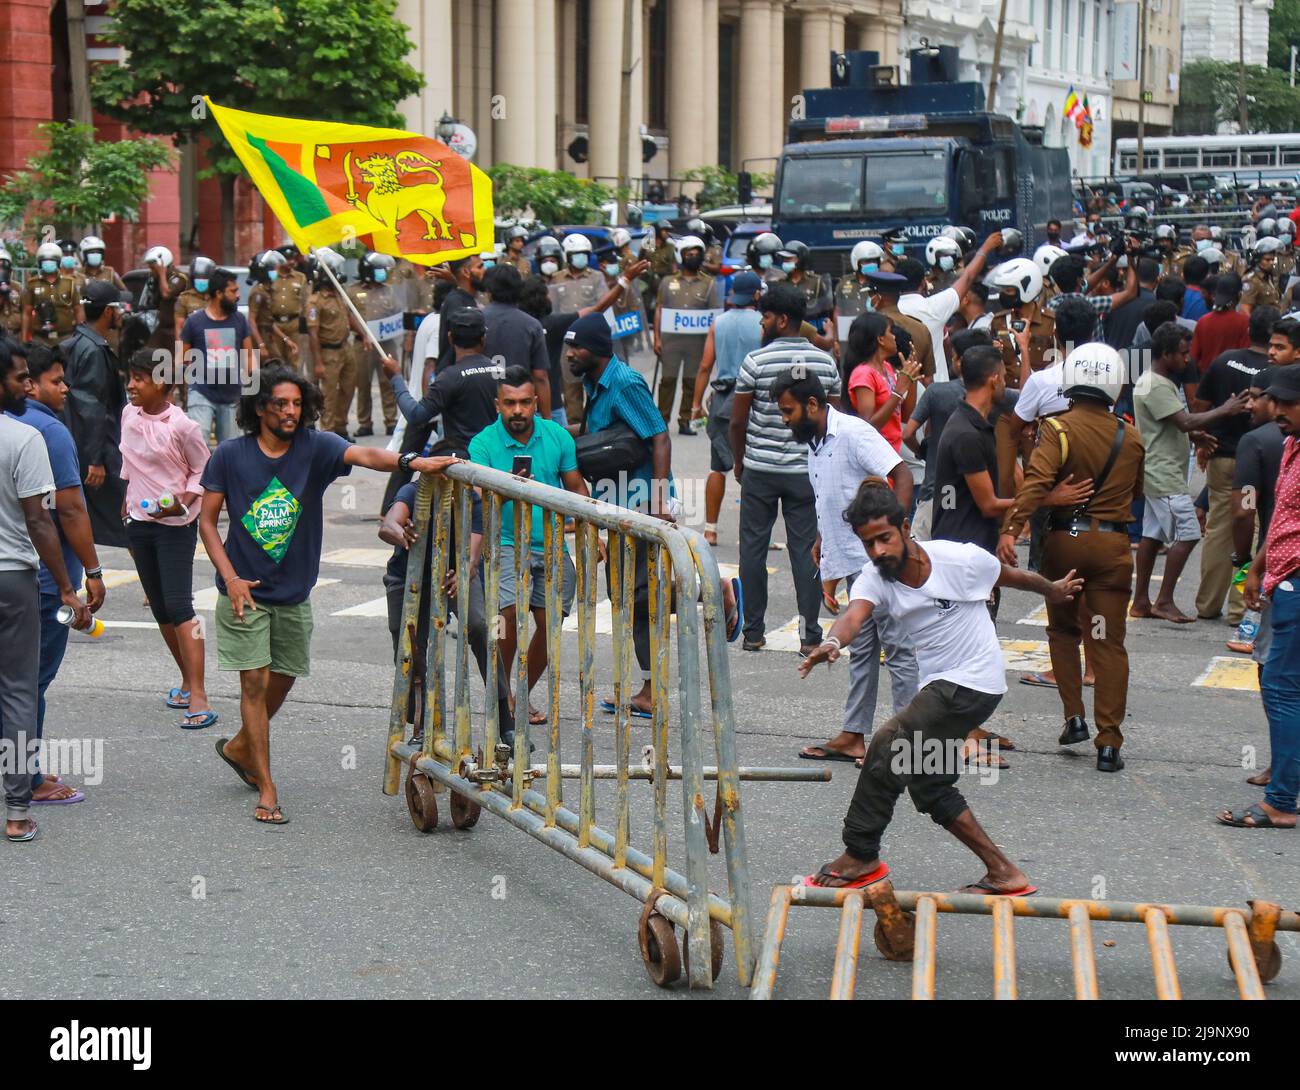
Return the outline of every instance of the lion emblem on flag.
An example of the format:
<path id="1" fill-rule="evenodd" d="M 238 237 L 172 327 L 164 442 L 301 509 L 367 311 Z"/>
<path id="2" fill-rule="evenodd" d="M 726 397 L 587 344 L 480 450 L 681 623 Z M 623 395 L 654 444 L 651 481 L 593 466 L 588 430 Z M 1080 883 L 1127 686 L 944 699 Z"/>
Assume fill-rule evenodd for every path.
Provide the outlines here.
<path id="1" fill-rule="evenodd" d="M 351 152 L 345 157 L 345 170 L 349 185 L 348 199 L 352 204 L 365 207 L 371 215 L 396 233 L 399 222 L 412 215 L 418 215 L 425 225 L 424 240 L 453 240 L 451 226 L 444 216 L 445 195 L 440 160 L 432 160 L 418 152 L 408 150 L 392 155 L 375 153 L 356 162 L 362 181 L 372 187 L 363 201 L 354 190 L 351 168 Z M 400 176 L 413 173 L 431 173 L 436 181 L 404 185 Z"/>

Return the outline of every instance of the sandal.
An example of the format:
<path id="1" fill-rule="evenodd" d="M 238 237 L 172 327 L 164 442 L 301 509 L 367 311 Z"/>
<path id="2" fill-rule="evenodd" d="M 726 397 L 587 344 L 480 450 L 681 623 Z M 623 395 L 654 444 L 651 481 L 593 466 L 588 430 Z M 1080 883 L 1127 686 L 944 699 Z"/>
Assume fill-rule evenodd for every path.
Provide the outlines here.
<path id="1" fill-rule="evenodd" d="M 630 712 L 632 717 L 646 719 L 653 719 L 653 713 L 631 705 Z M 613 701 L 607 700 L 601 700 L 599 706 L 603 713 L 610 714 L 614 714 L 617 709 Z"/>
<path id="2" fill-rule="evenodd" d="M 269 807 L 261 804 L 255 805 L 255 821 L 262 824 L 282 825 L 288 824 L 290 819 L 283 812 L 279 803 Z M 264 812 L 270 816 L 264 818 L 256 816 L 259 811 Z"/>
<path id="3" fill-rule="evenodd" d="M 802 759 L 821 761 L 844 762 L 853 762 L 861 759 L 832 748 L 827 744 L 819 744 L 805 747 L 797 756 Z"/>
<path id="4" fill-rule="evenodd" d="M 1295 826 L 1276 825 L 1268 814 L 1258 803 L 1252 803 L 1238 813 L 1231 810 L 1225 810 L 1215 816 L 1219 823 L 1232 827 L 1252 829 L 1257 828 L 1288 829 L 1294 829 Z"/>
<path id="5" fill-rule="evenodd" d="M 190 705 L 190 699 L 191 693 L 174 686 L 169 692 L 166 701 L 166 707 L 179 710 L 189 709 Z"/>
<path id="6" fill-rule="evenodd" d="M 217 712 L 210 710 L 195 712 L 185 711 L 182 719 L 177 725 L 183 729 L 190 730 L 200 729 L 213 725 L 219 718 Z"/>
<path id="7" fill-rule="evenodd" d="M 257 783 L 246 771 L 242 766 L 226 755 L 224 746 L 232 739 L 226 738 L 221 738 L 216 741 L 215 747 L 218 756 L 233 769 L 247 787 L 257 790 Z"/>
<path id="8" fill-rule="evenodd" d="M 1030 885 L 1025 886 L 1018 890 L 1012 891 L 1001 890 L 987 883 L 980 881 L 961 888 L 957 892 L 965 894 L 970 893 L 977 895 L 1008 897 L 1028 897 L 1038 892 L 1038 887 Z"/>
<path id="9" fill-rule="evenodd" d="M 733 643 L 740 637 L 743 617 L 743 589 L 739 578 L 732 578 L 731 583 L 734 592 L 735 602 L 734 612 L 727 615 L 727 642 Z"/>
<path id="10" fill-rule="evenodd" d="M 824 866 L 814 875 L 808 875 L 803 878 L 802 884 L 807 887 L 837 889 L 860 889 L 884 879 L 889 875 L 890 869 L 882 860 L 873 871 L 853 879 L 844 879 L 843 875 Z M 828 886 L 817 880 L 824 877 L 843 881 L 839 885 Z"/>
<path id="11" fill-rule="evenodd" d="M 50 797 L 39 799 L 33 797 L 30 805 L 69 805 L 82 802 L 86 799 L 85 793 L 68 785 L 58 784 L 62 788 L 70 793 L 62 797 Z"/>
<path id="12" fill-rule="evenodd" d="M 27 843 L 32 841 L 36 838 L 38 831 L 38 826 L 34 820 L 27 819 L 30 827 L 27 832 L 15 835 L 11 834 L 6 834 L 6 839 L 12 843 Z"/>

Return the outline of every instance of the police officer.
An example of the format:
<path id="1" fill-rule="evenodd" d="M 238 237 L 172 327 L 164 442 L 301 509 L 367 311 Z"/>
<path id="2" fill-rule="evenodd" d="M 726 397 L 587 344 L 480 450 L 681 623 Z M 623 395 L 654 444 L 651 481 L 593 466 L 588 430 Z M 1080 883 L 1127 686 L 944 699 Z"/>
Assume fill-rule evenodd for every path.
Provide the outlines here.
<path id="1" fill-rule="evenodd" d="M 407 281 L 405 324 L 405 350 L 409 358 L 414 351 L 416 334 L 423 319 L 434 310 L 434 296 L 436 287 L 439 281 L 439 274 L 431 267 L 420 267 L 412 266 L 412 274 Z"/>
<path id="2" fill-rule="evenodd" d="M 355 338 L 352 346 L 356 359 L 356 398 L 359 436 L 373 436 L 372 380 L 377 371 L 385 432 L 391 436 L 396 429 L 397 411 L 396 396 L 382 368 L 379 356 L 369 338 Z M 359 264 L 360 281 L 347 287 L 348 294 L 364 319 L 369 322 L 395 318 L 402 310 L 397 298 L 387 280 L 396 263 L 390 255 L 370 252 Z M 385 354 L 400 362 L 401 340 L 400 336 L 381 341 Z"/>
<path id="3" fill-rule="evenodd" d="M 778 257 L 784 248 L 780 237 L 771 232 L 763 232 L 754 238 L 747 247 L 746 258 L 748 267 L 762 278 L 765 285 L 785 280 L 787 275 L 778 262 Z"/>
<path id="4" fill-rule="evenodd" d="M 355 361 L 348 344 L 349 334 L 356 324 L 346 304 L 335 289 L 333 282 L 322 269 L 315 269 L 314 291 L 309 298 L 306 315 L 316 381 L 321 386 L 324 402 L 321 427 L 347 439 L 348 413 L 355 388 Z M 343 281 L 344 259 L 328 247 L 316 250 L 316 262 L 328 262 L 339 282 Z"/>
<path id="5" fill-rule="evenodd" d="M 1243 280 L 1240 309 L 1248 315 L 1255 306 L 1267 305 L 1277 307 L 1280 302 L 1280 293 L 1274 267 L 1277 255 L 1281 248 L 1281 242 L 1274 235 L 1257 238 L 1251 252 L 1253 267 Z"/>
<path id="6" fill-rule="evenodd" d="M 654 225 L 654 248 L 650 258 L 651 268 L 648 291 L 651 298 L 656 297 L 660 281 L 675 271 L 677 250 L 671 238 L 671 229 L 669 223 L 660 221 Z"/>
<path id="7" fill-rule="evenodd" d="M 912 338 L 914 355 L 922 363 L 922 373 L 927 384 L 935 373 L 935 351 L 929 330 L 922 322 L 901 312 L 897 306 L 901 295 L 919 291 L 925 273 L 919 262 L 911 261 L 910 267 L 913 274 L 911 278 L 898 272 L 891 272 L 883 268 L 870 273 L 867 278 L 872 290 L 871 309 L 888 317 Z"/>
<path id="8" fill-rule="evenodd" d="M 1281 246 L 1276 256 L 1275 271 L 1277 284 L 1284 290 L 1296 269 L 1296 255 L 1294 247 L 1296 228 L 1294 220 L 1284 216 L 1277 220 L 1277 236 Z"/>
<path id="9" fill-rule="evenodd" d="M 78 257 L 78 245 L 70 239 L 60 239 L 59 244 L 61 251 L 60 270 L 66 275 L 73 279 L 79 292 L 83 289 L 87 278 Z"/>
<path id="10" fill-rule="evenodd" d="M 1043 275 L 1043 285 L 1042 292 L 1038 300 L 1040 307 L 1045 307 L 1054 296 L 1058 294 L 1059 290 L 1050 275 L 1051 266 L 1060 257 L 1068 256 L 1067 251 L 1062 247 L 1046 242 L 1035 250 L 1032 259 Z"/>
<path id="11" fill-rule="evenodd" d="M 827 322 L 834 308 L 834 299 L 830 278 L 815 272 L 811 269 L 811 253 L 809 247 L 801 241 L 790 241 L 785 244 L 785 251 L 793 260 L 793 264 L 786 262 L 783 267 L 789 281 L 799 287 L 805 298 L 805 320 L 812 324 L 819 332 L 825 331 Z"/>
<path id="12" fill-rule="evenodd" d="M 247 282 L 252 286 L 247 301 L 251 338 L 255 349 L 265 357 L 289 357 L 289 351 L 282 344 L 275 331 L 271 315 L 269 274 L 273 266 L 278 271 L 279 267 L 287 263 L 284 255 L 275 250 L 257 252 L 250 261 Z M 267 254 L 275 256 L 267 260 Z"/>
<path id="13" fill-rule="evenodd" d="M 959 276 L 964 257 L 960 244 L 955 239 L 941 235 L 929 240 L 925 248 L 925 261 L 927 268 L 927 294 L 934 294 L 951 286 Z"/>
<path id="14" fill-rule="evenodd" d="M 150 275 L 142 292 L 139 307 L 141 311 L 157 311 L 157 325 L 148 341 L 147 347 L 173 349 L 175 344 L 175 303 L 189 285 L 188 279 L 174 267 L 174 259 L 171 251 L 165 246 L 154 246 L 147 250 L 143 259 Z"/>
<path id="15" fill-rule="evenodd" d="M 536 250 L 539 274 L 547 282 L 548 290 L 555 278 L 561 271 L 564 265 L 563 249 L 559 241 L 550 236 L 546 236 L 539 240 Z"/>
<path id="16" fill-rule="evenodd" d="M 704 263 L 702 269 L 706 274 L 716 277 L 721 274 L 722 256 L 722 248 L 718 242 L 713 228 L 698 216 L 689 220 L 686 225 L 686 233 L 701 239 L 705 245 Z"/>
<path id="17" fill-rule="evenodd" d="M 547 286 L 554 312 L 559 313 L 576 312 L 595 305 L 603 296 L 606 290 L 604 280 L 597 268 L 592 267 L 593 248 L 590 239 L 578 231 L 565 236 L 561 244 L 567 266 L 553 276 Z"/>
<path id="18" fill-rule="evenodd" d="M 1046 354 L 1055 348 L 1055 322 L 1053 316 L 1042 309 L 1043 276 L 1037 262 L 1031 259 L 1017 258 L 997 265 L 989 277 L 989 285 L 998 292 L 998 308 L 990 322 L 990 332 L 1003 357 L 1007 388 L 1018 390 L 1030 373 L 1043 369 Z M 1019 446 L 1016 422 L 1012 413 L 1000 413 L 994 425 L 998 465 L 998 479 L 994 484 L 999 497 L 1005 499 L 1015 495 L 1015 468 Z"/>
<path id="19" fill-rule="evenodd" d="M 52 347 L 71 335 L 81 320 L 80 298 L 81 294 L 74 279 L 61 270 L 62 250 L 57 242 L 46 242 L 39 246 L 36 254 L 38 275 L 29 279 L 21 297 L 22 322 L 21 335 L 23 342 L 35 341 Z"/>
<path id="20" fill-rule="evenodd" d="M 886 253 L 886 257 L 881 266 L 881 271 L 895 272 L 898 261 L 907 255 L 907 233 L 903 227 L 887 229 L 882 235 L 883 242 Z"/>
<path id="21" fill-rule="evenodd" d="M 530 263 L 523 253 L 524 246 L 529 232 L 524 227 L 516 225 L 507 232 L 502 263 L 513 265 L 524 278 L 532 274 Z"/>
<path id="22" fill-rule="evenodd" d="M 1133 566 L 1127 531 L 1133 499 L 1141 494 L 1144 453 L 1141 437 L 1111 411 L 1125 381 L 1125 368 L 1119 352 L 1096 341 L 1076 347 L 1065 360 L 1062 374 L 1063 394 L 1070 402 L 1070 410 L 1048 419 L 1025 472 L 1024 480 L 1004 523 L 997 554 L 1004 563 L 1016 564 L 1015 539 L 1055 484 L 1072 475 L 1075 481 L 1093 481 L 1093 495 L 1077 507 L 1053 509 L 1048 524 L 1041 574 L 1050 581 L 1072 570 L 1085 581 L 1081 598 L 1094 617 L 1089 639 L 1095 676 L 1094 707 L 1098 771 L 1117 772 L 1125 766 L 1120 753 L 1128 687 L 1128 662 L 1124 642 Z M 1084 635 L 1077 601 L 1047 607 L 1049 651 L 1066 722 L 1058 743 L 1069 746 L 1089 739 L 1084 712 L 1080 647 Z"/>
<path id="23" fill-rule="evenodd" d="M 106 247 L 101 238 L 91 235 L 82 239 L 78 245 L 84 277 L 87 281 L 100 279 L 108 281 L 121 292 L 128 289 L 115 269 L 104 262 Z"/>
<path id="24" fill-rule="evenodd" d="M 175 336 L 178 341 L 185 322 L 189 315 L 207 306 L 210 279 L 217 266 L 213 260 L 201 255 L 196 255 L 191 261 L 189 270 L 190 284 L 177 298 L 175 306 Z M 254 327 L 253 337 L 255 346 L 260 347 L 257 341 L 257 334 Z M 250 296 L 250 325 L 252 305 Z"/>
<path id="25" fill-rule="evenodd" d="M 0 333 L 15 339 L 21 339 L 23 324 L 23 311 L 21 303 L 21 291 L 12 281 L 12 258 L 7 247 L 0 243 Z"/>
<path id="26" fill-rule="evenodd" d="M 1180 275 L 1183 263 L 1194 253 L 1190 248 L 1178 246 L 1177 228 L 1170 224 L 1161 224 L 1156 227 L 1154 234 L 1157 253 L 1155 257 L 1159 265 L 1161 278 Z"/>
<path id="27" fill-rule="evenodd" d="M 293 257 L 276 261 L 277 250 L 270 250 L 262 256 L 262 264 L 265 268 L 272 330 L 272 337 L 267 342 L 268 349 L 279 354 L 292 365 L 300 356 L 299 340 L 303 311 L 310 294 L 310 289 L 306 275 L 297 268 Z"/>
<path id="28" fill-rule="evenodd" d="M 879 244 L 871 240 L 863 240 L 854 245 L 850 255 L 851 271 L 840 279 L 835 289 L 832 318 L 835 329 L 836 345 L 839 357 L 844 360 L 847 350 L 848 333 L 853 321 L 858 315 L 871 309 L 872 288 L 868 278 L 869 274 L 880 269 L 885 256 L 884 251 Z"/>
<path id="29" fill-rule="evenodd" d="M 708 313 L 715 308 L 715 279 L 702 271 L 705 251 L 704 241 L 696 236 L 686 236 L 678 242 L 678 271 L 660 282 L 656 303 L 657 320 L 653 338 L 654 351 L 663 362 L 657 397 L 659 411 L 667 424 L 675 401 L 678 373 L 682 375 L 682 395 L 678 411 L 679 435 L 693 435 L 691 412 L 696 377 L 712 316 Z"/>

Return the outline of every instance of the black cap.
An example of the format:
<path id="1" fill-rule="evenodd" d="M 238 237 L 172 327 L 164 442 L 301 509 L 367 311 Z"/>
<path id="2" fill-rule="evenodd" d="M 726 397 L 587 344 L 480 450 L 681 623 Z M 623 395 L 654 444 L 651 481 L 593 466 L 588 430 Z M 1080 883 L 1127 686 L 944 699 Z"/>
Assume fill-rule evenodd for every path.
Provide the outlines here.
<path id="1" fill-rule="evenodd" d="M 1270 396 L 1279 401 L 1288 402 L 1300 401 L 1300 364 L 1288 364 L 1280 367 L 1276 366 L 1268 369 L 1272 372 L 1267 390 Z"/>
<path id="2" fill-rule="evenodd" d="M 457 335 L 461 337 L 479 339 L 486 335 L 486 323 L 483 313 L 475 307 L 465 307 L 453 311 L 448 318 L 448 330 L 450 335 Z"/>
<path id="3" fill-rule="evenodd" d="M 1281 367 L 1265 365 L 1250 379 L 1250 389 L 1257 389 L 1265 392 L 1269 391 L 1275 374 Z"/>
<path id="4" fill-rule="evenodd" d="M 907 278 L 897 273 L 878 269 L 870 271 L 866 275 L 867 281 L 878 290 L 890 294 L 899 294 L 903 288 L 907 287 L 909 282 Z"/>
<path id="5" fill-rule="evenodd" d="M 83 287 L 81 303 L 103 306 L 113 304 L 122 304 L 130 302 L 131 296 L 129 292 L 123 292 L 116 288 L 111 282 L 106 280 L 93 279 L 87 281 Z"/>

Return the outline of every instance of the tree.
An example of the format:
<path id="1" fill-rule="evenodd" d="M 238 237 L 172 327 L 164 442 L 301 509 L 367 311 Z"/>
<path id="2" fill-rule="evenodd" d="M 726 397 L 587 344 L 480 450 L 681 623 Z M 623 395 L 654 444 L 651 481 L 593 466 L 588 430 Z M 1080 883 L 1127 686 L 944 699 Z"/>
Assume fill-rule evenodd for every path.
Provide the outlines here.
<path id="1" fill-rule="evenodd" d="M 739 203 L 737 175 L 718 164 L 693 168 L 683 173 L 682 181 L 703 183 L 694 200 L 700 211 L 707 211 L 711 209 Z M 753 189 L 757 191 L 767 189 L 774 182 L 774 174 L 753 172 L 751 176 Z"/>
<path id="2" fill-rule="evenodd" d="M 9 176 L 0 187 L 0 222 L 18 225 L 34 215 L 51 224 L 60 237 L 84 231 L 98 232 L 103 221 L 115 216 L 135 221 L 141 204 L 148 200 L 150 184 L 149 172 L 170 164 L 173 152 L 159 141 L 145 139 L 97 142 L 92 125 L 55 122 L 38 126 L 38 130 L 47 140 L 46 150 L 28 160 L 26 169 Z"/>
<path id="3" fill-rule="evenodd" d="M 1238 65 L 1228 62 L 1196 61 L 1184 66 L 1180 80 L 1180 104 L 1175 110 L 1174 131 L 1180 135 L 1214 133 L 1220 124 L 1238 121 Z M 1276 69 L 1247 66 L 1245 83 L 1249 127 L 1252 132 L 1288 132 L 1294 130 L 1296 117 L 1300 115 L 1300 88 L 1290 88 L 1288 75 Z"/>
<path id="4" fill-rule="evenodd" d="M 424 78 L 402 58 L 413 48 L 403 24 L 395 18 L 397 0 L 116 0 L 106 41 L 124 47 L 130 60 L 120 67 L 102 66 L 96 70 L 91 91 L 98 108 L 141 132 L 164 134 L 183 142 L 206 137 L 212 148 L 202 177 L 216 173 L 221 181 L 224 261 L 234 261 L 234 180 L 242 168 L 206 109 L 201 96 L 238 109 L 285 116 L 399 127 L 403 124 L 395 104 L 419 91 Z"/>
<path id="5" fill-rule="evenodd" d="M 499 217 L 519 219 L 534 218 L 546 224 L 591 224 L 604 222 L 607 217 L 604 206 L 616 200 L 618 192 L 602 184 L 578 178 L 567 172 L 517 166 L 506 163 L 499 163 L 486 170 L 493 183 L 494 210 Z"/>

